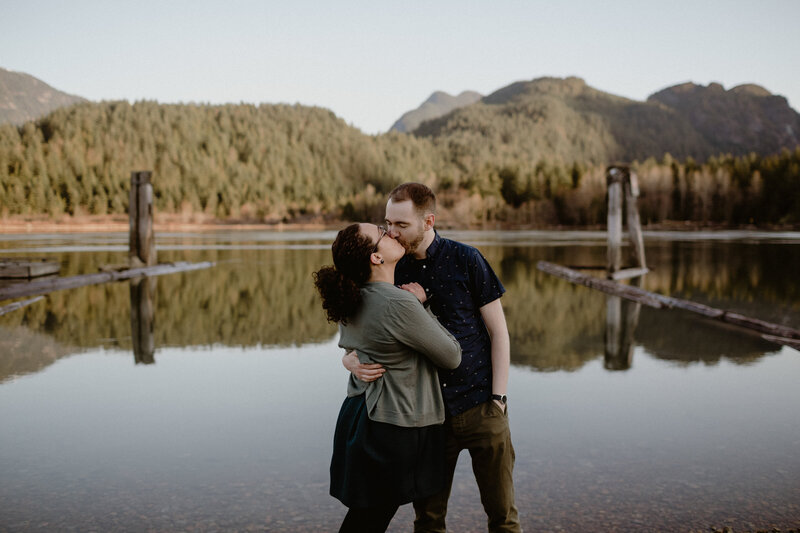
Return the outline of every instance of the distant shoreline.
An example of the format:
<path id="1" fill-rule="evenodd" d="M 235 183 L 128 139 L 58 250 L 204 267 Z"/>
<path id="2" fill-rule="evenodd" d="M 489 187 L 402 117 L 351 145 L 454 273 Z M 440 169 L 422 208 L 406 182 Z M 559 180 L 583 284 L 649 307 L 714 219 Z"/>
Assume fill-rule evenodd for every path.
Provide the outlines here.
<path id="1" fill-rule="evenodd" d="M 219 220 L 201 215 L 156 215 L 155 232 L 190 232 L 235 231 L 336 231 L 351 222 L 320 217 L 310 217 L 288 222 L 261 222 L 234 220 Z M 52 219 L 45 216 L 20 216 L 0 218 L 0 234 L 75 233 L 108 233 L 129 231 L 129 223 L 127 215 L 85 215 L 77 217 L 68 216 L 57 219 Z M 754 226 L 703 225 L 692 222 L 670 221 L 663 223 L 648 225 L 642 229 L 657 231 L 695 231 L 734 230 L 785 231 L 800 230 L 799 226 L 794 225 L 770 226 Z M 498 224 L 470 227 L 458 227 L 445 221 L 436 221 L 439 229 L 493 230 L 592 231 L 605 230 L 605 226 L 519 226 Z"/>

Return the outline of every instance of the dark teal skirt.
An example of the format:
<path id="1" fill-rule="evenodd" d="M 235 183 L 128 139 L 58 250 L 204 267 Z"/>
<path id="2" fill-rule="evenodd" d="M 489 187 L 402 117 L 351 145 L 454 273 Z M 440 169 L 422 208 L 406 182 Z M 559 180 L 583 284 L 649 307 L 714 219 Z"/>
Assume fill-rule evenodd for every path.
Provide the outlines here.
<path id="1" fill-rule="evenodd" d="M 339 413 L 334 438 L 333 454 L 330 470 L 331 479 L 330 494 L 349 507 L 358 508 L 406 504 L 418 498 L 434 495 L 444 489 L 445 462 L 444 457 L 444 429 L 442 424 L 423 427 L 403 427 L 370 420 L 367 414 L 364 394 L 345 399 Z"/>

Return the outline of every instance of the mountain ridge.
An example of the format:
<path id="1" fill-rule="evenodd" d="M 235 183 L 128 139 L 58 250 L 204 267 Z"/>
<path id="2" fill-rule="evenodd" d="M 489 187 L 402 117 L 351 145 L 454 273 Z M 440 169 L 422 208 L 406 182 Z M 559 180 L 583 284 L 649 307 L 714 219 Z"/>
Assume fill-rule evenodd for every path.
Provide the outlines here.
<path id="1" fill-rule="evenodd" d="M 8 70 L 0 67 L 0 124 L 5 123 L 20 125 L 28 121 L 38 119 L 59 108 L 81 102 L 88 101 L 84 98 L 59 91 L 43 81 L 29 74 Z"/>
<path id="2" fill-rule="evenodd" d="M 743 84 L 727 90 L 718 82 L 703 86 L 688 82 L 662 89 L 643 101 L 632 100 L 593 88 L 579 77 L 558 78 L 545 77 L 515 82 L 488 95 L 477 102 L 423 122 L 411 134 L 445 143 L 457 143 L 465 152 L 486 151 L 488 145 L 494 145 L 494 151 L 518 158 L 546 158 L 564 161 L 600 162 L 614 160 L 641 160 L 669 153 L 681 159 L 689 157 L 701 160 L 723 153 L 742 155 L 753 151 L 764 155 L 800 145 L 800 115 L 790 107 L 783 96 L 773 94 L 757 84 Z"/>
<path id="3" fill-rule="evenodd" d="M 389 131 L 396 131 L 402 133 L 407 133 L 417 128 L 422 121 L 441 116 L 455 109 L 469 105 L 481 99 L 482 95 L 474 91 L 463 91 L 455 97 L 444 91 L 436 91 L 417 108 L 403 114 L 393 125 Z"/>

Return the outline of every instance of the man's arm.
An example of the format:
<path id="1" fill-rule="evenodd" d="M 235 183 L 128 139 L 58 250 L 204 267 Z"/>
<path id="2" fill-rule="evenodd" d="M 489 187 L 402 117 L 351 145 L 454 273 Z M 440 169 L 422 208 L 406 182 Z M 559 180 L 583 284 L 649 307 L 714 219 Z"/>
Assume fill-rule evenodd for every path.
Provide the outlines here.
<path id="1" fill-rule="evenodd" d="M 381 377 L 386 370 L 379 364 L 366 364 L 360 363 L 355 351 L 349 351 L 351 352 L 346 352 L 342 359 L 342 365 L 357 378 L 365 382 L 371 382 Z"/>
<path id="2" fill-rule="evenodd" d="M 480 312 L 491 339 L 492 387 L 492 393 L 503 395 L 507 393 L 507 388 L 510 364 L 510 343 L 507 325 L 499 297 L 493 301 L 481 307 Z M 506 406 L 497 400 L 493 400 L 504 411 Z"/>

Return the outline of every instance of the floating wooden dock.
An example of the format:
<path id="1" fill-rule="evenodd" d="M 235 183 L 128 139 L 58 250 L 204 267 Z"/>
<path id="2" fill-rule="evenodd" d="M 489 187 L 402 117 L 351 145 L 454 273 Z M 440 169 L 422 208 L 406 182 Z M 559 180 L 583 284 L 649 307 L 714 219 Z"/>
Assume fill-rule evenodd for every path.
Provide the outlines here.
<path id="1" fill-rule="evenodd" d="M 5 259 L 0 259 L 0 278 L 5 279 L 30 279 L 58 273 L 60 270 L 60 263 L 44 259 L 26 258 L 7 258 Z"/>

